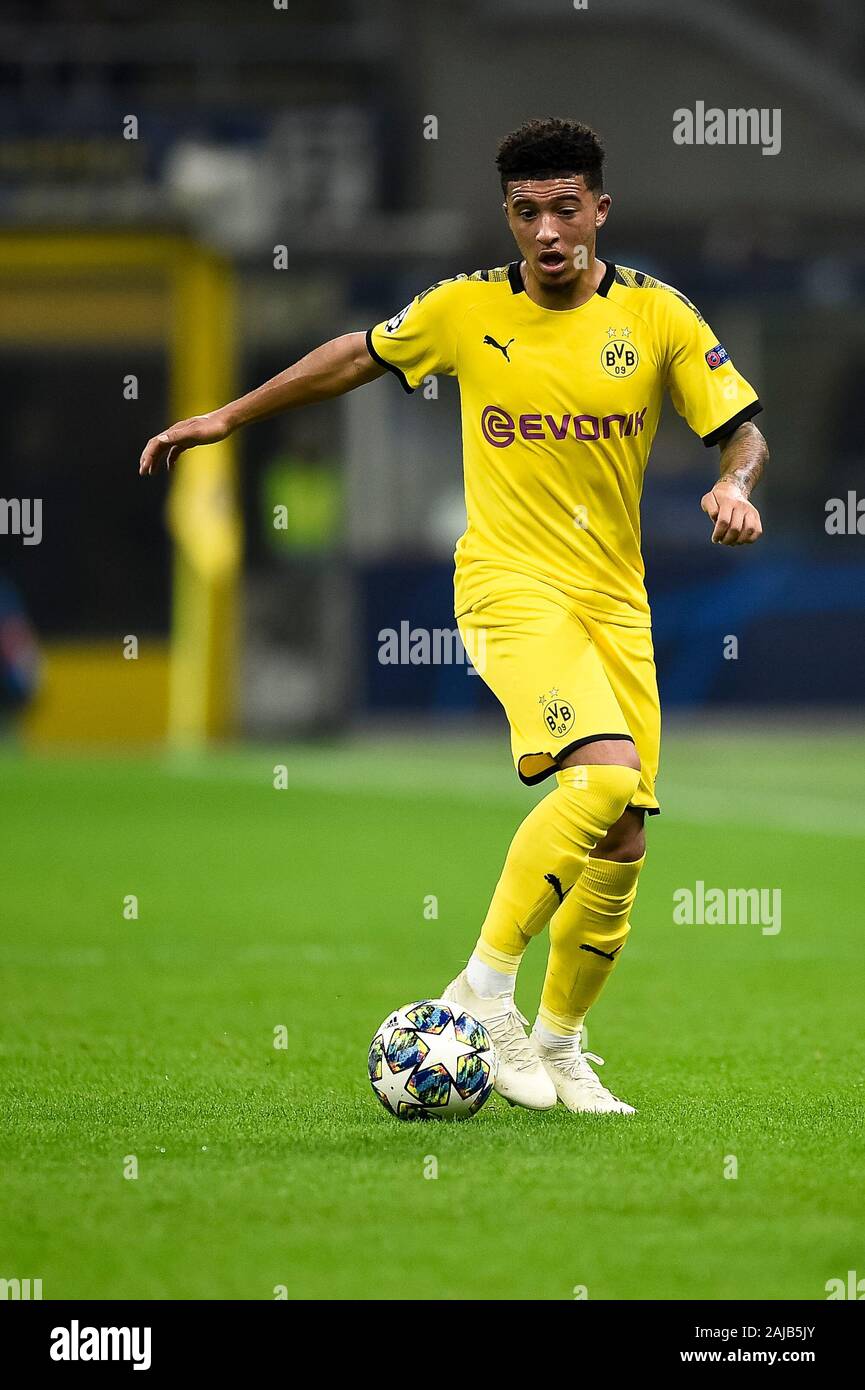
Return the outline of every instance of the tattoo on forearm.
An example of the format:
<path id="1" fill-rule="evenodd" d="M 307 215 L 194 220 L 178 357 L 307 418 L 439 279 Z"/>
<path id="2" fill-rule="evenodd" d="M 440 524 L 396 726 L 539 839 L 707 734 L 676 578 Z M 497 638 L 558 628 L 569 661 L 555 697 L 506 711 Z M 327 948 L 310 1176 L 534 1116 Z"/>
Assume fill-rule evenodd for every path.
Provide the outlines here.
<path id="1" fill-rule="evenodd" d="M 719 481 L 731 481 L 736 483 L 748 497 L 752 489 L 761 476 L 763 469 L 762 459 L 755 458 L 730 467 L 724 467 Z"/>
<path id="2" fill-rule="evenodd" d="M 761 476 L 768 457 L 768 448 L 762 434 L 750 421 L 736 430 L 723 444 L 721 452 L 721 475 L 718 482 L 734 482 L 748 497 Z"/>

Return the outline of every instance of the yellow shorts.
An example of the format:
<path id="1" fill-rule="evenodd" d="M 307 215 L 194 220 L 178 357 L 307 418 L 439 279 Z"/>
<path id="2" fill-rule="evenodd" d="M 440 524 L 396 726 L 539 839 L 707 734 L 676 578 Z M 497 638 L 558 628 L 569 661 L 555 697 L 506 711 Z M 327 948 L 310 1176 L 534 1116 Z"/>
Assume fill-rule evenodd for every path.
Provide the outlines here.
<path id="1" fill-rule="evenodd" d="M 507 578 L 500 580 L 466 611 L 456 615 L 459 631 L 472 663 L 504 708 L 510 724 L 513 758 L 521 781 L 530 786 L 556 773 L 563 758 L 582 744 L 600 738 L 632 738 L 642 765 L 639 787 L 630 804 L 654 815 L 660 811 L 654 791 L 660 752 L 660 707 L 650 630 L 594 619 L 554 588 L 535 580 Z"/>

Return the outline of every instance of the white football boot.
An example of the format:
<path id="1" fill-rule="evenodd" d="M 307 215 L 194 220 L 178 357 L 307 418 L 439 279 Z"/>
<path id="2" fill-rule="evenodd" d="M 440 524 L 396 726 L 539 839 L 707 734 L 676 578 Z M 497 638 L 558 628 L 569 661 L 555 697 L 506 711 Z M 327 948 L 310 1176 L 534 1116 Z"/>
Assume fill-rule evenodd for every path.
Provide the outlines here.
<path id="1" fill-rule="evenodd" d="M 570 1112 L 604 1114 L 608 1113 L 635 1114 L 635 1108 L 616 1097 L 606 1088 L 589 1064 L 604 1065 L 604 1060 L 594 1053 L 581 1051 L 581 1034 L 575 1035 L 570 1046 L 547 1048 L 533 1033 L 531 1041 L 536 1053 L 554 1086 L 558 1099 Z"/>
<path id="2" fill-rule="evenodd" d="M 513 1000 L 507 997 L 485 998 L 474 992 L 463 971 L 447 987 L 441 997 L 482 1022 L 493 1039 L 498 1061 L 495 1090 L 512 1104 L 535 1110 L 553 1109 L 557 1102 L 556 1087 L 548 1075 L 525 1031 L 528 1022 L 518 1011 Z"/>

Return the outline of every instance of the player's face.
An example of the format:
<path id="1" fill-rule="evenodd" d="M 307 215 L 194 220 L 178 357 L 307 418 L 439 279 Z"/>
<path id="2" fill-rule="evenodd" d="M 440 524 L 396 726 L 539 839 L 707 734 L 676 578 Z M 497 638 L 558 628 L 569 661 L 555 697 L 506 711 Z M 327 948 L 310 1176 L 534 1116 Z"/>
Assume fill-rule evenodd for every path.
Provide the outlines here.
<path id="1" fill-rule="evenodd" d="M 582 174 L 539 180 L 522 180 L 509 182 L 504 206 L 508 222 L 522 256 L 530 270 L 541 284 L 550 286 L 571 284 L 589 263 L 594 253 L 597 229 L 605 223 L 611 200 L 608 195 L 595 193 L 588 189 Z"/>

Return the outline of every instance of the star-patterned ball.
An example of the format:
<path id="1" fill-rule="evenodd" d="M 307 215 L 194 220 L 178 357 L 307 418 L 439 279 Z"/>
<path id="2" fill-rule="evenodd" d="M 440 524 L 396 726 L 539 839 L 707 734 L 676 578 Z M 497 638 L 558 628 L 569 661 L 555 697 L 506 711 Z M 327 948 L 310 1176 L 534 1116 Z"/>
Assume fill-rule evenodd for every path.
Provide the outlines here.
<path id="1" fill-rule="evenodd" d="M 384 1107 L 397 1118 L 407 1120 L 430 1118 L 466 1119 L 477 1113 L 492 1093 L 497 1063 L 492 1039 L 483 1024 L 469 1014 L 459 1011 L 444 1000 L 417 1001 L 391 1013 L 377 1030 L 369 1050 L 368 1071 L 373 1090 Z"/>

